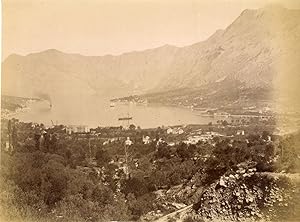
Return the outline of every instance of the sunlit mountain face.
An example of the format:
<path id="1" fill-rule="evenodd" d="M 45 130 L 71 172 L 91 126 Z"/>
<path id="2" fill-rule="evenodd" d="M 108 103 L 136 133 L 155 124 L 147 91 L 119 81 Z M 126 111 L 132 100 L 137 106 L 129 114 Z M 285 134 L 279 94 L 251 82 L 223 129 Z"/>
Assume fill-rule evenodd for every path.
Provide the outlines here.
<path id="1" fill-rule="evenodd" d="M 77 54 L 67 54 L 54 49 L 47 50 L 39 53 L 30 54 L 26 56 L 14 55 L 9 56 L 3 63 L 2 70 L 2 93 L 9 95 L 34 96 L 41 94 L 47 94 L 52 97 L 58 96 L 81 95 L 103 95 L 111 97 L 122 96 L 152 92 L 159 92 L 187 88 L 192 89 L 215 83 L 220 84 L 227 84 L 228 80 L 239 81 L 246 87 L 254 88 L 259 87 L 272 90 L 277 89 L 282 90 L 283 94 L 297 90 L 299 60 L 300 44 L 296 41 L 300 34 L 300 11 L 287 9 L 279 7 L 268 7 L 256 10 L 246 10 L 229 26 L 224 30 L 219 30 L 205 41 L 184 47 L 178 47 L 167 45 L 158 48 L 137 52 L 131 52 L 116 56 L 84 56 Z"/>

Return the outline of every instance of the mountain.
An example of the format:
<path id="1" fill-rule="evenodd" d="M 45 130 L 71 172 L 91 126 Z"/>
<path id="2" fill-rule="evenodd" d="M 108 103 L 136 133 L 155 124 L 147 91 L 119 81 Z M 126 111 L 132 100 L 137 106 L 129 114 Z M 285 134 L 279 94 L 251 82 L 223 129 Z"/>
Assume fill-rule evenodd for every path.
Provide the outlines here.
<path id="1" fill-rule="evenodd" d="M 167 75 L 158 88 L 163 90 L 167 88 L 172 89 L 182 87 L 198 86 L 209 83 L 224 80 L 225 78 L 236 79 L 246 83 L 249 86 L 273 86 L 277 78 L 281 73 L 280 67 L 283 57 L 290 58 L 295 61 L 299 54 L 300 45 L 297 41 L 300 34 L 300 10 L 289 10 L 284 8 L 272 6 L 257 10 L 246 10 L 228 27 L 224 30 L 219 30 L 207 40 L 178 50 L 173 63 L 171 75 Z M 293 69 L 289 70 L 292 74 L 296 75 L 295 71 L 300 67 L 294 65 Z"/>
<path id="2" fill-rule="evenodd" d="M 170 61 L 167 55 L 172 55 L 178 48 L 170 46 L 164 46 L 159 48 L 138 52 L 127 53 L 119 56 L 84 56 L 77 54 L 67 54 L 54 49 L 47 50 L 39 53 L 30 54 L 26 56 L 14 55 L 9 56 L 3 63 L 2 68 L 2 79 L 3 83 L 2 92 L 9 95 L 35 96 L 41 93 L 54 94 L 69 94 L 73 95 L 80 94 L 90 94 L 97 93 L 111 95 L 122 95 L 125 93 L 135 93 L 141 90 L 147 90 L 154 87 L 161 77 L 168 73 L 167 68 Z"/>
<path id="3" fill-rule="evenodd" d="M 9 95 L 28 96 L 33 96 L 38 93 L 59 94 L 73 94 L 92 93 L 107 94 L 111 96 L 137 94 L 148 92 L 159 92 L 187 88 L 197 88 L 214 83 L 221 83 L 226 80 L 241 82 L 244 87 L 257 88 L 282 88 L 287 91 L 296 90 L 300 78 L 298 73 L 300 57 L 300 46 L 298 42 L 300 34 L 300 10 L 291 10 L 276 6 L 271 6 L 256 10 L 246 10 L 229 26 L 224 30 L 218 30 L 207 40 L 185 47 L 178 47 L 167 45 L 157 48 L 143 51 L 126 53 L 118 56 L 107 55 L 103 56 L 84 56 L 77 54 L 67 54 L 53 49 L 27 55 L 28 56 L 11 55 L 2 63 L 2 92 Z"/>

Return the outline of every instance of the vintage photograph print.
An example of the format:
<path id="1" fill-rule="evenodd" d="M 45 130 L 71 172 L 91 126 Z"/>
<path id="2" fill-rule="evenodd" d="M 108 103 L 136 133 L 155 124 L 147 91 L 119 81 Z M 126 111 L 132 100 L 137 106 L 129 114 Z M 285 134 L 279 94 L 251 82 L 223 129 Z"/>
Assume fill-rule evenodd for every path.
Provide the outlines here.
<path id="1" fill-rule="evenodd" d="M 0 222 L 106 222 L 111 221 L 174 222 L 300 222 L 300 0 L 2 0 L 1 66 Z"/>

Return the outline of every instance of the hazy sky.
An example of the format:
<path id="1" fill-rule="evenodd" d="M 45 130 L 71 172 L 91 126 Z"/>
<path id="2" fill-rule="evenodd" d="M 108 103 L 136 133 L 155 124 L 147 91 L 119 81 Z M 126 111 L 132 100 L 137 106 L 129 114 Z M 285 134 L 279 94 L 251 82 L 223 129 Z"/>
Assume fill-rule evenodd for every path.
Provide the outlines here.
<path id="1" fill-rule="evenodd" d="M 296 8 L 298 0 L 290 1 L 276 0 L 180 0 L 100 0 L 2 0 L 3 18 L 3 30 L 2 37 L 3 41 L 2 54 L 2 60 L 12 53 L 25 54 L 41 51 L 46 49 L 53 48 L 66 52 L 77 53 L 89 55 L 119 54 L 124 52 L 157 47 L 166 44 L 181 46 L 188 45 L 205 39 L 217 30 L 225 28 L 246 8 L 260 8 L 266 4 L 280 2 L 287 8 Z"/>

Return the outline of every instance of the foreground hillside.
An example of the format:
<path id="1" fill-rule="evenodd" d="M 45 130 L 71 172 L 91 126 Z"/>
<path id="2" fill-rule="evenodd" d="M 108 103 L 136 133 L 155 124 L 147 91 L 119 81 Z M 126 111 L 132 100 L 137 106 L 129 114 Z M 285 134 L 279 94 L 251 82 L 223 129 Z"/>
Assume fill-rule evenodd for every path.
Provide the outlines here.
<path id="1" fill-rule="evenodd" d="M 224 30 L 220 30 L 205 41 L 181 48 L 167 45 L 155 49 L 151 49 L 139 52 L 131 52 L 116 56 L 84 56 L 77 54 L 68 54 L 55 50 L 47 50 L 42 52 L 30 54 L 26 56 L 14 55 L 9 56 L 2 64 L 2 92 L 9 95 L 34 96 L 40 93 L 45 93 L 54 95 L 103 94 L 114 96 L 123 96 L 148 92 L 157 92 L 173 90 L 184 88 L 195 88 L 229 79 L 240 82 L 247 87 L 261 87 L 269 89 L 283 87 L 291 92 L 297 89 L 295 82 L 299 82 L 299 75 L 297 75 L 299 56 L 299 45 L 298 41 L 300 30 L 299 22 L 300 18 L 299 10 L 291 10 L 279 7 L 268 7 L 257 10 L 246 10 L 229 26 Z M 288 88 L 285 82 L 291 83 Z"/>
<path id="2" fill-rule="evenodd" d="M 166 128 L 140 129 L 132 125 L 126 130 L 120 127 L 99 127 L 86 132 L 71 132 L 68 127 L 61 125 L 45 128 L 44 124 L 22 123 L 15 119 L 9 120 L 1 119 L 1 149 L 0 218 L 6 221 L 92 221 L 131 220 L 153 221 L 160 218 L 164 221 L 215 221 L 219 219 L 228 219 L 232 221 L 251 221 L 255 220 L 286 221 L 296 216 L 299 203 L 299 185 L 289 180 L 290 176 L 298 178 L 299 168 L 299 152 L 300 136 L 299 132 L 291 135 L 279 136 L 271 133 L 274 128 L 272 121 L 254 122 L 246 125 L 224 124 L 194 125 L 182 126 L 183 133 L 179 134 L 173 126 L 174 133 L 169 133 Z M 129 137 L 133 143 L 125 149 L 125 141 Z M 238 134 L 242 130 L 246 133 Z"/>

